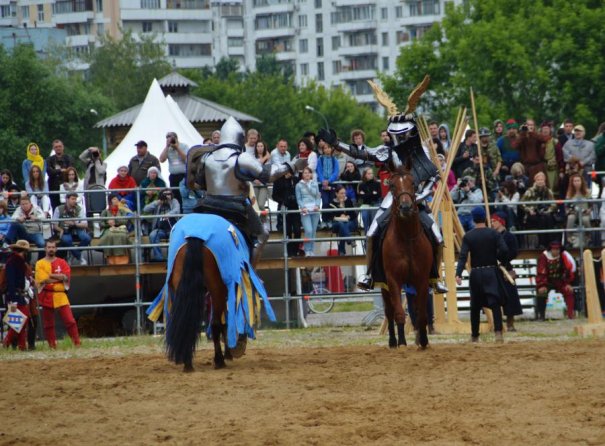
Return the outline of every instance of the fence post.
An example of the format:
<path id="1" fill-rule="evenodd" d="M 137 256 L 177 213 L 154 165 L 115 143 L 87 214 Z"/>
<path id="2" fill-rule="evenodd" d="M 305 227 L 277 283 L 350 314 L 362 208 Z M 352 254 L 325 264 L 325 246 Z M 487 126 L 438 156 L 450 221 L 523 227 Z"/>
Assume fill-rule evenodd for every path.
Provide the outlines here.
<path id="1" fill-rule="evenodd" d="M 136 312 L 137 332 L 138 336 L 142 334 L 142 324 L 141 311 L 142 307 L 141 288 L 141 275 L 140 271 L 141 253 L 141 219 L 140 214 L 142 209 L 141 206 L 139 189 L 137 186 L 136 197 L 137 209 L 135 213 L 135 274 L 135 304 Z"/>
<path id="2" fill-rule="evenodd" d="M 288 244 L 287 227 L 286 219 L 287 217 L 287 210 L 284 203 L 280 209 L 280 216 L 282 219 L 283 250 L 284 262 L 284 298 L 286 318 L 286 325 L 289 330 L 291 324 L 290 319 L 289 310 L 290 312 L 290 299 L 289 280 L 288 257 L 288 253 L 287 248 Z"/>

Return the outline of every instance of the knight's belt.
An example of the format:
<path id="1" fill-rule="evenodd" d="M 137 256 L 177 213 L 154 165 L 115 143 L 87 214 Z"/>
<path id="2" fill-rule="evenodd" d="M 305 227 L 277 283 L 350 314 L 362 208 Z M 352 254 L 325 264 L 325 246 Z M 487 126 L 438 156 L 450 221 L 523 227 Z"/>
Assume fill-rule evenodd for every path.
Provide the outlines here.
<path id="1" fill-rule="evenodd" d="M 496 265 L 488 265 L 484 266 L 480 266 L 472 267 L 470 268 L 474 270 L 476 269 L 480 269 L 495 268 L 498 266 Z"/>

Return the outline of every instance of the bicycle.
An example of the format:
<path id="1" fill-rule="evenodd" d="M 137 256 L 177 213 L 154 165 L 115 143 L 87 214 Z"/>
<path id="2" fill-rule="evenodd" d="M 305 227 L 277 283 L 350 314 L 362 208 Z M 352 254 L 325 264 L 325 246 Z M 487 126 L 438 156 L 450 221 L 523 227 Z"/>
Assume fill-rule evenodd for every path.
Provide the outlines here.
<path id="1" fill-rule="evenodd" d="M 331 291 L 324 287 L 322 282 L 312 282 L 313 288 L 311 292 L 305 298 L 310 311 L 317 314 L 325 314 L 333 309 L 335 302 L 335 298 L 331 295 Z"/>

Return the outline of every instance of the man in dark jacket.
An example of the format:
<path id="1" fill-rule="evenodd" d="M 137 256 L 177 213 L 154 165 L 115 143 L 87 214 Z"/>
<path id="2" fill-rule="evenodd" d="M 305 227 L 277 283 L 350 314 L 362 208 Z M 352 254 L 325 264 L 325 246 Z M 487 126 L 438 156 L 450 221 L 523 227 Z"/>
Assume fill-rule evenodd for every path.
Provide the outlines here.
<path id="1" fill-rule="evenodd" d="M 48 179 L 48 188 L 50 192 L 57 192 L 60 190 L 60 186 L 65 180 L 66 169 L 74 165 L 73 159 L 69 155 L 64 153 L 64 146 L 61 140 L 55 139 L 52 144 L 52 147 L 55 153 L 46 160 Z M 50 199 L 53 209 L 57 208 L 61 203 L 59 194 L 50 194 Z"/>
<path id="2" fill-rule="evenodd" d="M 497 264 L 498 260 L 506 261 L 508 249 L 504 241 L 498 232 L 486 226 L 486 213 L 483 207 L 475 207 L 472 211 L 475 228 L 464 235 L 456 271 L 456 281 L 459 286 L 462 281 L 461 276 L 467 261 L 468 254 L 471 253 L 471 268 L 469 282 L 471 297 L 470 307 L 471 327 L 471 342 L 478 342 L 479 338 L 480 314 L 482 307 L 489 307 L 493 313 L 496 342 L 503 342 L 501 306 L 505 303 L 505 291 L 503 287 L 503 278 Z"/>
<path id="3" fill-rule="evenodd" d="M 131 159 L 128 165 L 128 174 L 133 177 L 137 185 L 140 185 L 143 180 L 147 177 L 147 172 L 151 166 L 156 167 L 161 170 L 159 159 L 150 153 L 148 151 L 148 147 L 146 141 L 140 141 L 135 144 L 138 154 Z"/>

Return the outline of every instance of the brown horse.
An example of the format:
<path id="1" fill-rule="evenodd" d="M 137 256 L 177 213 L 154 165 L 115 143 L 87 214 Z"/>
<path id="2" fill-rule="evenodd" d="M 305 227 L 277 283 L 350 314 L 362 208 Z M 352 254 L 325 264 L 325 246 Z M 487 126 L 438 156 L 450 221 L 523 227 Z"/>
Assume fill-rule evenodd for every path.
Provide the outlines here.
<path id="1" fill-rule="evenodd" d="M 412 285 L 417 289 L 417 296 L 413 301 L 413 311 L 417 313 L 416 324 L 416 344 L 424 349 L 428 345 L 427 328 L 427 303 L 431 268 L 433 261 L 433 250 L 430 242 L 421 226 L 418 207 L 415 201 L 414 179 L 409 169 L 409 165 L 397 169 L 390 174 L 390 189 L 393 199 L 390 218 L 382 246 L 382 258 L 388 291 L 382 288 L 382 294 L 385 306 L 385 315 L 388 323 L 389 339 L 389 347 L 394 348 L 400 345 L 406 345 L 404 330 L 405 315 L 401 301 L 401 290 L 403 284 Z M 397 326 L 398 341 L 395 335 L 395 322 Z"/>
<path id="2" fill-rule="evenodd" d="M 225 359 L 232 359 L 244 355 L 247 339 L 246 335 L 239 335 L 235 349 L 229 349 L 226 344 L 226 325 L 223 321 L 227 308 L 227 289 L 224 283 L 213 253 L 205 246 L 204 241 L 198 238 L 189 237 L 185 246 L 176 253 L 169 284 L 168 292 L 174 295 L 170 315 L 167 319 L 166 336 L 166 343 L 168 358 L 178 364 L 183 363 L 185 372 L 193 371 L 193 358 L 203 322 L 207 317 L 205 299 L 206 293 L 210 295 L 212 308 L 211 333 L 214 345 L 214 367 L 217 369 L 225 367 Z M 221 334 L 225 340 L 225 350 L 224 355 L 221 347 Z"/>

